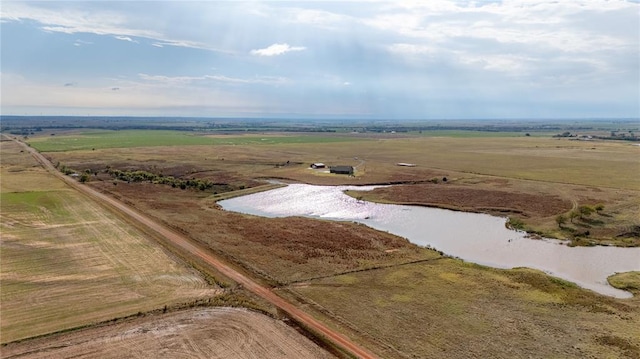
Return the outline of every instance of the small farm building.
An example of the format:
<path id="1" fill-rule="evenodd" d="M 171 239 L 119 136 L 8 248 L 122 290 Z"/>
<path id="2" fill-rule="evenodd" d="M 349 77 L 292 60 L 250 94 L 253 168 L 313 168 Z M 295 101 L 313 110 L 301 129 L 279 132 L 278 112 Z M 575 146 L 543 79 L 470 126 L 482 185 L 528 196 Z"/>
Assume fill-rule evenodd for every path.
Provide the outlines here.
<path id="1" fill-rule="evenodd" d="M 344 174 L 353 175 L 354 171 L 354 170 L 353 166 L 333 166 L 331 167 L 330 168 L 330 173 L 340 174 Z"/>
<path id="2" fill-rule="evenodd" d="M 311 168 L 317 169 L 320 168 L 324 168 L 326 167 L 325 164 L 321 163 L 313 163 L 312 165 L 311 163 Z"/>

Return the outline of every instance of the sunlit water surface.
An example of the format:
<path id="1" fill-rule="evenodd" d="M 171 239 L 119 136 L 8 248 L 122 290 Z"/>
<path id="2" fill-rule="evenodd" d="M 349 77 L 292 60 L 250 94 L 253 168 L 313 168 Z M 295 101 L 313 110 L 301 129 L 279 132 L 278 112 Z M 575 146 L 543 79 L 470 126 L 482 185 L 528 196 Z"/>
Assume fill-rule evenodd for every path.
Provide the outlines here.
<path id="1" fill-rule="evenodd" d="M 361 222 L 375 229 L 386 231 L 401 236 L 418 245 L 429 246 L 450 255 L 472 262 L 498 268 L 530 267 L 564 279 L 602 294 L 622 298 L 631 297 L 630 293 L 609 286 L 606 278 L 614 273 L 640 270 L 640 248 L 596 247 L 570 247 L 556 240 L 534 240 L 526 237 L 524 233 L 505 228 L 506 218 L 474 213 L 468 213 L 425 207 L 371 203 L 357 200 L 344 194 L 345 189 L 370 190 L 376 187 L 332 186 L 317 186 L 301 184 L 292 184 L 281 188 L 222 201 L 218 203 L 226 210 L 269 217 L 303 216 L 333 220 Z"/>

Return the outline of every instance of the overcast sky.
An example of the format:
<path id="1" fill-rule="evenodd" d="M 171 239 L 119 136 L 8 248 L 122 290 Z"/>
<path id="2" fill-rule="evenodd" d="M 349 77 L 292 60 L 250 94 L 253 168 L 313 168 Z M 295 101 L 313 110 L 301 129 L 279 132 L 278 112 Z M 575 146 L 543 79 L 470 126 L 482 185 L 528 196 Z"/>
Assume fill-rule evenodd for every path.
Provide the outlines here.
<path id="1" fill-rule="evenodd" d="M 416 2 L 320 1 L 316 2 L 144 1 L 1 2 L 1 110 L 4 115 L 108 115 L 161 116 L 426 119 L 466 118 L 555 118 L 640 117 L 640 7 L 637 1 L 570 0 L 554 1 L 530 0 L 478 1 L 425 0 Z"/>

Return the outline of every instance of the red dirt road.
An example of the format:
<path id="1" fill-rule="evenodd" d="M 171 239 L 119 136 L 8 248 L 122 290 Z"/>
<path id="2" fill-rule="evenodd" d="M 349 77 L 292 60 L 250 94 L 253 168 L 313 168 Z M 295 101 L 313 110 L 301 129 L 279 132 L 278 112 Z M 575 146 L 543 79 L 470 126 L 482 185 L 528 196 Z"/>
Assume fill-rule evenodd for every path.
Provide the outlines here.
<path id="1" fill-rule="evenodd" d="M 377 358 L 377 356 L 352 341 L 342 334 L 331 329 L 294 305 L 280 297 L 268 288 L 261 285 L 240 273 L 221 261 L 212 253 L 204 247 L 196 243 L 190 239 L 158 223 L 149 217 L 138 212 L 122 202 L 96 191 L 57 171 L 53 165 L 42 155 L 34 149 L 21 142 L 17 141 L 25 147 L 43 167 L 73 188 L 102 203 L 135 221 L 154 231 L 165 238 L 175 246 L 201 259 L 226 276 L 285 312 L 292 318 L 317 334 L 322 336 L 337 346 L 359 358 Z"/>

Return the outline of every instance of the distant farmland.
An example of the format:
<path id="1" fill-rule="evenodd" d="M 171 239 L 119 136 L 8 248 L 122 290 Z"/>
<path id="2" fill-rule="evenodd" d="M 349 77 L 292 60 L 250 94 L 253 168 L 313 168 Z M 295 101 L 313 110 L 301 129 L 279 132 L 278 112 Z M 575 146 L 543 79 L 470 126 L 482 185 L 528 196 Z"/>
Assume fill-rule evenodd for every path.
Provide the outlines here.
<path id="1" fill-rule="evenodd" d="M 99 149 L 168 146 L 220 145 L 258 145 L 300 143 L 319 143 L 353 141 L 353 139 L 333 136 L 303 135 L 286 136 L 282 135 L 253 135 L 249 136 L 219 135 L 208 135 L 204 133 L 197 133 L 181 131 L 146 130 L 120 130 L 116 131 L 102 130 L 85 130 L 81 131 L 65 132 L 53 136 L 32 138 L 29 142 L 32 146 L 42 152 L 56 152 L 90 150 Z"/>

